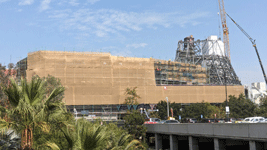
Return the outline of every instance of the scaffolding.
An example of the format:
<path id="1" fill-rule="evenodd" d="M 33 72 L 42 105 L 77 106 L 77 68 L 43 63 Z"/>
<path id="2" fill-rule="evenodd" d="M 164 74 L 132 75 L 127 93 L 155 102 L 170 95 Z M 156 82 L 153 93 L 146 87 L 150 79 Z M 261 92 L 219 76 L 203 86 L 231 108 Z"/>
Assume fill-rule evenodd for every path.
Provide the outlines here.
<path id="1" fill-rule="evenodd" d="M 196 64 L 177 62 L 160 60 L 156 60 L 154 64 L 155 68 L 155 77 L 156 85 L 203 85 L 207 83 L 207 70 L 199 65 L 194 65 Z"/>
<path id="2" fill-rule="evenodd" d="M 207 84 L 214 85 L 224 85 L 225 80 L 227 85 L 241 85 L 241 82 L 235 72 L 229 59 L 226 55 L 225 50 L 224 52 L 222 41 L 219 39 L 217 39 L 217 36 L 210 36 L 212 37 L 216 37 L 215 39 L 210 38 L 210 37 L 205 40 L 200 40 L 194 41 L 194 40 L 193 36 L 189 37 L 185 37 L 184 41 L 179 41 L 176 53 L 175 61 L 180 62 L 203 66 L 203 67 L 207 68 Z"/>
<path id="3" fill-rule="evenodd" d="M 27 57 L 17 62 L 16 67 L 17 77 L 20 81 L 21 78 L 26 78 L 27 63 Z"/>

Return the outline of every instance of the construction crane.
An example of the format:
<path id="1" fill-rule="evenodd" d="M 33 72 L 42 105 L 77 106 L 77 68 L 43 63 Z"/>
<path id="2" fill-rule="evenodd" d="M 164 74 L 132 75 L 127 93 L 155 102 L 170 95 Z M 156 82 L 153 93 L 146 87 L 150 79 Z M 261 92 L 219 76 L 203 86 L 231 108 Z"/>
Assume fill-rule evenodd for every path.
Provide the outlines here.
<path id="1" fill-rule="evenodd" d="M 255 40 L 250 37 L 243 29 L 244 28 L 242 28 L 229 16 L 226 12 L 227 15 L 236 25 L 245 35 L 251 42 L 253 46 L 254 47 L 259 60 L 259 61 L 263 74 L 266 84 L 267 84 L 267 80 L 265 72 L 260 58 L 256 45 Z"/>
<path id="2" fill-rule="evenodd" d="M 225 54 L 229 59 L 231 62 L 230 51 L 229 36 L 229 32 L 226 21 L 226 15 L 224 7 L 224 1 L 222 0 L 218 0 L 220 13 L 222 26 L 223 32 L 223 38 L 224 46 Z"/>

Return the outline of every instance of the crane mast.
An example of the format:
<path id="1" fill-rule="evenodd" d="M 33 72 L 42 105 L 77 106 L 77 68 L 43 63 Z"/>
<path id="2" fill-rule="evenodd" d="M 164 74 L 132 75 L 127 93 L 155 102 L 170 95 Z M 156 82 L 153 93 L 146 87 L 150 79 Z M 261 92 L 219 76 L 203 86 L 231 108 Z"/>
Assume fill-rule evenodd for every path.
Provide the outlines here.
<path id="1" fill-rule="evenodd" d="M 223 32 L 223 36 L 224 48 L 225 54 L 229 59 L 231 62 L 230 51 L 229 37 L 229 33 L 226 21 L 226 15 L 224 7 L 224 1 L 222 0 L 218 0 L 220 12 L 222 26 Z"/>

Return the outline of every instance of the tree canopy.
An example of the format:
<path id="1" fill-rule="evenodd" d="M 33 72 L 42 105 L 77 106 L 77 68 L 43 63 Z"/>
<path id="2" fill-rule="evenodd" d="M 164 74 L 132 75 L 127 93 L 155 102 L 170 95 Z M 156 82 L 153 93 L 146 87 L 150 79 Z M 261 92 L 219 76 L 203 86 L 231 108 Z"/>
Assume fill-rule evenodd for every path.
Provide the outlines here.
<path id="1" fill-rule="evenodd" d="M 134 139 L 145 142 L 145 138 L 146 132 L 147 130 L 145 126 L 143 126 L 144 122 L 145 122 L 145 118 L 144 114 L 142 114 L 137 110 L 133 110 L 132 112 L 128 112 L 128 114 L 123 118 L 125 121 L 124 128 L 129 134 L 133 136 Z M 145 145 L 144 143 L 143 145 Z"/>
<path id="2" fill-rule="evenodd" d="M 136 89 L 138 88 L 136 87 L 132 88 L 127 88 L 125 92 L 126 97 L 125 100 L 125 104 L 130 105 L 137 105 L 138 103 L 138 98 L 142 98 L 137 94 Z"/>
<path id="3" fill-rule="evenodd" d="M 73 114 L 67 111 L 65 105 L 62 101 L 65 89 L 61 84 L 59 80 L 51 76 L 44 78 L 40 78 L 36 75 L 30 82 L 23 79 L 19 83 L 12 79 L 9 86 L 2 86 L 4 93 L 7 97 L 9 102 L 9 107 L 0 107 L 1 116 L 6 115 L 7 119 L 0 118 L 0 129 L 4 134 L 8 129 L 14 131 L 21 136 L 21 149 L 50 149 L 57 150 L 61 149 L 86 150 L 94 149 L 113 150 L 126 149 L 124 150 L 143 149 L 140 141 L 133 138 L 134 134 L 129 134 L 127 130 L 120 129 L 114 124 L 100 124 L 100 122 L 92 123 L 84 119 L 75 120 Z M 141 130 L 140 134 L 135 135 L 144 137 L 144 133 L 140 125 L 136 128 Z"/>
<path id="4" fill-rule="evenodd" d="M 230 95 L 229 98 L 228 105 L 230 110 L 230 114 L 229 117 L 237 118 L 241 118 L 252 117 L 256 115 L 256 110 L 257 106 L 249 99 L 246 99 L 244 94 L 241 94 L 237 97 Z M 225 108 L 226 104 L 226 101 L 221 105 Z"/>
<path id="5" fill-rule="evenodd" d="M 226 116 L 225 111 L 226 101 L 224 102 L 220 105 L 211 105 L 210 103 L 202 101 L 201 103 L 194 103 L 182 106 L 181 104 L 170 103 L 169 107 L 173 109 L 175 118 L 178 119 L 180 114 L 182 119 L 189 118 L 195 118 L 199 120 L 201 119 L 201 115 L 205 118 L 225 118 Z M 250 99 L 246 99 L 244 95 L 240 94 L 238 97 L 231 95 L 229 97 L 228 101 L 228 105 L 230 109 L 230 115 L 229 117 L 237 118 L 241 118 L 250 117 L 257 115 L 267 116 L 267 98 L 262 98 L 261 103 L 261 104 L 258 108 Z M 156 106 L 158 110 L 160 111 L 156 113 L 160 116 L 160 119 L 167 119 L 167 102 L 165 101 L 160 101 Z"/>

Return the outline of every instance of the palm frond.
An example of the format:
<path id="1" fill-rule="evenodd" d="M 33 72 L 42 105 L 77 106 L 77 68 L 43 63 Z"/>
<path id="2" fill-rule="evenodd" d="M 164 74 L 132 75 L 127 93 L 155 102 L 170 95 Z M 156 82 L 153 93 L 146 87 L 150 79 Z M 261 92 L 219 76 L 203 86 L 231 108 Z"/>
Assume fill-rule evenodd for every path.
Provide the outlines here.
<path id="1" fill-rule="evenodd" d="M 21 91 L 19 87 L 16 83 L 14 79 L 10 78 L 10 83 L 11 83 L 9 87 L 3 87 L 4 91 L 4 92 L 7 96 L 10 103 L 13 107 L 16 107 L 19 103 Z"/>
<path id="2" fill-rule="evenodd" d="M 92 148 L 92 150 L 105 143 L 106 137 L 107 137 L 107 133 L 105 129 L 106 128 L 100 125 L 97 126 L 93 126 L 93 129 L 88 131 L 87 136 L 86 134 L 85 140 L 83 144 L 83 148 L 86 149 L 91 150 Z"/>
<path id="3" fill-rule="evenodd" d="M 130 140 L 131 135 L 130 135 L 127 133 L 123 133 L 120 137 L 117 143 L 117 146 L 122 146 Z"/>
<path id="4" fill-rule="evenodd" d="M 44 147 L 47 147 L 53 150 L 60 150 L 60 149 L 57 144 L 54 143 L 50 141 L 47 141 L 46 143 L 38 147 L 38 149 L 40 149 Z"/>
<path id="5" fill-rule="evenodd" d="M 47 102 L 51 101 L 53 99 L 64 92 L 65 90 L 65 88 L 63 87 L 56 87 L 51 93 L 48 97 L 46 101 Z"/>
<path id="6" fill-rule="evenodd" d="M 74 133 L 74 128 L 68 127 L 64 128 L 60 128 L 60 129 L 64 135 L 64 137 L 65 137 L 67 141 L 69 146 L 67 147 L 72 148 L 76 145 L 75 144 L 77 141 L 78 140 L 75 131 Z"/>
<path id="7" fill-rule="evenodd" d="M 126 146 L 125 150 L 127 150 L 134 147 L 135 146 L 141 143 L 137 140 L 133 140 Z"/>
<path id="8" fill-rule="evenodd" d="M 0 118 L 0 129 L 3 133 L 4 132 L 6 131 L 10 128 L 11 124 L 5 120 Z"/>

